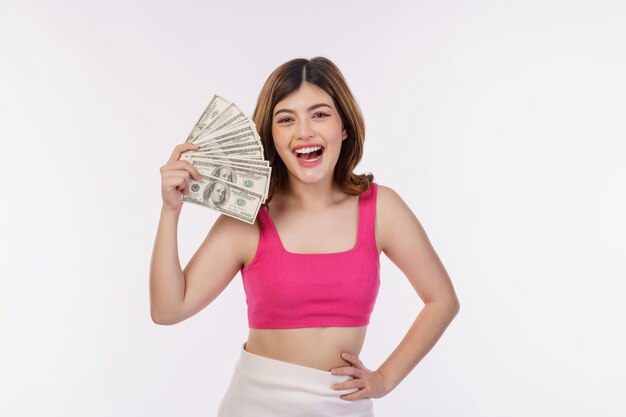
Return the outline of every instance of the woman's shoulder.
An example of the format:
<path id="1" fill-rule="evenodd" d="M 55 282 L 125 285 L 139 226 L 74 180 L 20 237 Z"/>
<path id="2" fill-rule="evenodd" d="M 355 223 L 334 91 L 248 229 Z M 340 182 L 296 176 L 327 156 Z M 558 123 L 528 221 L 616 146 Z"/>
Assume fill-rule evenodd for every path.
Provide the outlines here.
<path id="1" fill-rule="evenodd" d="M 370 187 L 376 184 L 376 194 L 377 206 L 382 208 L 386 207 L 390 204 L 397 205 L 401 199 L 401 198 L 394 188 L 390 187 L 391 186 L 381 184 L 375 181 Z"/>
<path id="2" fill-rule="evenodd" d="M 405 216 L 407 211 L 411 211 L 408 205 L 405 201 L 395 189 L 389 186 L 377 183 L 377 205 L 376 203 L 377 213 L 380 209 L 381 214 L 388 218 L 392 218 L 396 215 L 404 214 Z"/>
<path id="3" fill-rule="evenodd" d="M 381 250 L 387 246 L 387 242 L 391 239 L 397 238 L 397 234 L 402 232 L 404 228 L 416 222 L 417 218 L 407 203 L 393 187 L 377 183 L 376 210 L 376 229 L 377 241 Z"/>
<path id="4" fill-rule="evenodd" d="M 229 245 L 236 252 L 236 256 L 240 259 L 242 264 L 247 264 L 253 257 L 256 251 L 258 241 L 260 236 L 259 219 L 259 213 L 252 224 L 221 213 L 214 224 L 212 233 L 222 236 L 233 244 Z"/>

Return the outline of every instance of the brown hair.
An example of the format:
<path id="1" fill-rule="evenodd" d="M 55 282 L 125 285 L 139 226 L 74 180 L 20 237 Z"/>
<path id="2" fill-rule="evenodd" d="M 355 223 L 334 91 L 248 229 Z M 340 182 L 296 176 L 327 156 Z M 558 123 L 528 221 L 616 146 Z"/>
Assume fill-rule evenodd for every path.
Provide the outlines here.
<path id="1" fill-rule="evenodd" d="M 259 133 L 264 150 L 265 158 L 269 161 L 272 168 L 268 197 L 265 204 L 269 202 L 275 192 L 285 191 L 288 185 L 288 170 L 275 149 L 272 133 L 272 112 L 277 103 L 296 91 L 305 82 L 315 85 L 331 96 L 340 116 L 348 137 L 342 142 L 340 154 L 334 170 L 333 180 L 343 192 L 352 195 L 357 195 L 367 190 L 375 178 L 372 173 L 356 175 L 353 170 L 362 158 L 365 138 L 365 129 L 362 113 L 343 76 L 337 66 L 326 57 L 315 57 L 309 60 L 301 58 L 288 61 L 273 71 L 266 81 L 259 95 L 253 115 L 253 120 Z"/>

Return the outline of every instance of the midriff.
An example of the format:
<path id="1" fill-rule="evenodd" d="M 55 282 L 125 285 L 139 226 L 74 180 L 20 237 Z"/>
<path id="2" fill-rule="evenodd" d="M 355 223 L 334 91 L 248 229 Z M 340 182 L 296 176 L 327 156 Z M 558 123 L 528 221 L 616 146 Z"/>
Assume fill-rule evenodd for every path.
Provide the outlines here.
<path id="1" fill-rule="evenodd" d="M 327 371 L 335 367 L 351 366 L 350 362 L 341 358 L 341 353 L 345 352 L 355 355 L 359 355 L 365 340 L 367 326 L 359 327 L 327 327 L 284 329 L 265 329 L 249 328 L 249 335 L 244 349 L 251 353 L 282 361 Z"/>

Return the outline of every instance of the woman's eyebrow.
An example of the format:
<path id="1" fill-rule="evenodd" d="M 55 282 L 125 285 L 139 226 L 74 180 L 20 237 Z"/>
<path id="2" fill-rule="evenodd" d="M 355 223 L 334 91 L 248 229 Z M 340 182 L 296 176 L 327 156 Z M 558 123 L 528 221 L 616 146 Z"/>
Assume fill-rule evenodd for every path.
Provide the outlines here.
<path id="1" fill-rule="evenodd" d="M 331 109 L 333 108 L 329 105 L 325 103 L 319 103 L 311 106 L 307 109 L 307 113 L 317 108 L 325 106 L 331 108 Z M 279 109 L 274 113 L 274 117 L 278 114 L 282 112 L 287 113 L 295 114 L 295 112 L 289 109 Z"/>

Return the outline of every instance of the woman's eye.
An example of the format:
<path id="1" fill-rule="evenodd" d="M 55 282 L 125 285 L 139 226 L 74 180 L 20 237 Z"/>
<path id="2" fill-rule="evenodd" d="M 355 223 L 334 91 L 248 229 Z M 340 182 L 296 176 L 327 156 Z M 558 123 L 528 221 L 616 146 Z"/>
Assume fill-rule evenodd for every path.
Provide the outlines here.
<path id="1" fill-rule="evenodd" d="M 276 122 L 278 123 L 282 123 L 287 122 L 293 120 L 289 117 L 285 117 L 285 118 L 280 119 Z"/>
<path id="2" fill-rule="evenodd" d="M 315 113 L 314 116 L 315 116 L 319 115 L 324 117 L 328 117 L 329 115 L 326 114 L 321 112 L 317 112 L 319 113 Z"/>

